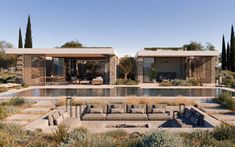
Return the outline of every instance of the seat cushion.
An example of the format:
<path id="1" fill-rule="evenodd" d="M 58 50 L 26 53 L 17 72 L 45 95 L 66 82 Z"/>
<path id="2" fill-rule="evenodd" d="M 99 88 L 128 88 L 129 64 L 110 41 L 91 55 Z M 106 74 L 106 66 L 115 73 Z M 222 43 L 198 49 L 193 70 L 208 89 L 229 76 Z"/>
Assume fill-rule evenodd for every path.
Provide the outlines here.
<path id="1" fill-rule="evenodd" d="M 103 109 L 101 108 L 90 108 L 90 113 L 102 114 L 101 113 L 103 112 Z"/>
<path id="2" fill-rule="evenodd" d="M 52 115 L 52 116 L 54 120 L 58 118 L 60 116 L 58 111 L 55 111 Z"/>
<path id="3" fill-rule="evenodd" d="M 112 108 L 111 111 L 111 113 L 124 113 L 124 110 L 121 108 Z"/>
<path id="4" fill-rule="evenodd" d="M 178 126 L 184 128 L 191 128 L 194 126 L 191 124 L 190 123 L 178 118 L 175 119 L 175 120 Z"/>
<path id="5" fill-rule="evenodd" d="M 105 120 L 106 118 L 106 114 L 102 113 L 103 114 L 88 113 L 84 115 L 80 118 L 83 120 Z"/>
<path id="6" fill-rule="evenodd" d="M 152 113 L 165 113 L 165 110 L 161 108 L 153 108 L 152 111 Z"/>
<path id="7" fill-rule="evenodd" d="M 148 120 L 147 114 L 136 114 L 128 113 L 125 113 L 121 114 L 108 114 L 106 118 L 108 120 Z"/>
<path id="8" fill-rule="evenodd" d="M 65 112 L 62 116 L 64 120 L 68 118 L 70 118 L 70 116 L 68 112 Z"/>
<path id="9" fill-rule="evenodd" d="M 131 111 L 131 113 L 137 114 L 135 113 L 140 114 L 144 114 L 145 110 L 144 112 L 144 108 L 132 108 Z"/>
<path id="10" fill-rule="evenodd" d="M 60 125 L 60 124 L 63 120 L 63 118 L 64 117 L 60 116 L 58 118 L 54 120 L 55 125 Z"/>
<path id="11" fill-rule="evenodd" d="M 148 114 L 148 119 L 151 120 L 167 120 L 171 118 L 171 117 L 164 113 L 152 113 Z"/>

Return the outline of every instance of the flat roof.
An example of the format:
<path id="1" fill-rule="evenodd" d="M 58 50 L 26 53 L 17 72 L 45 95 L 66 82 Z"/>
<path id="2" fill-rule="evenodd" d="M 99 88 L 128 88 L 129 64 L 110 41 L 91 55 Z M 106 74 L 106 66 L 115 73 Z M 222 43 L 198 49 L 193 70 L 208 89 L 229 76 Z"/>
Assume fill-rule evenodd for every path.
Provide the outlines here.
<path id="1" fill-rule="evenodd" d="M 182 57 L 199 56 L 219 56 L 219 52 L 217 51 L 189 51 L 177 50 L 179 51 L 173 50 L 147 50 L 143 49 L 137 52 L 136 56 L 149 57 Z"/>
<path id="2" fill-rule="evenodd" d="M 25 54 L 32 55 L 43 55 L 41 54 L 48 56 L 56 56 L 60 57 L 65 56 L 77 56 L 82 55 L 91 56 L 108 55 L 115 55 L 115 51 L 113 48 L 109 47 L 87 47 L 83 48 L 7 48 L 3 50 L 7 53 L 5 54 L 12 54 L 21 55 Z"/>

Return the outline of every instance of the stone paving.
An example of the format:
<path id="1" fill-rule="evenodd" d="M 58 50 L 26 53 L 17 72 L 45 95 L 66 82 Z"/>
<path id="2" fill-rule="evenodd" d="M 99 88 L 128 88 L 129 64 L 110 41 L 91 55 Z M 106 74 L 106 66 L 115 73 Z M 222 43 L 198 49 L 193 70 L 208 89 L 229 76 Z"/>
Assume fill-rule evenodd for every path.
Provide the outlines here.
<path id="1" fill-rule="evenodd" d="M 207 102 L 209 103 L 203 103 L 199 104 L 200 108 L 205 112 L 218 120 L 227 124 L 235 125 L 235 112 L 232 111 L 224 108 L 221 108 L 221 106 L 219 104 L 211 102 Z"/>
<path id="2" fill-rule="evenodd" d="M 4 120 L 5 123 L 11 123 L 16 124 L 21 126 L 25 126 L 26 125 L 32 121 L 47 113 L 53 108 L 56 106 L 51 102 L 49 101 L 41 101 L 32 105 L 31 107 L 23 109 L 23 110 L 16 114 L 10 116 L 5 119 Z"/>

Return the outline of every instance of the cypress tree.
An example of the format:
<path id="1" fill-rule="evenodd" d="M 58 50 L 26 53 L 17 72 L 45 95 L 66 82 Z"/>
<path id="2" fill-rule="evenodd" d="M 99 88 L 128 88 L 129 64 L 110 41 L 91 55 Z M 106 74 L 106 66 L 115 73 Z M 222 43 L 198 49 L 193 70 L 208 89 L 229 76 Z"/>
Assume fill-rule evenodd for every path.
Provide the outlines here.
<path id="1" fill-rule="evenodd" d="M 19 35 L 18 44 L 18 48 L 23 48 L 22 36 L 21 29 L 20 27 L 19 29 Z"/>
<path id="2" fill-rule="evenodd" d="M 234 31 L 233 26 L 232 24 L 231 31 L 230 46 L 231 57 L 230 55 L 231 59 L 231 71 L 235 72 L 235 44 Z"/>
<path id="3" fill-rule="evenodd" d="M 231 68 L 231 58 L 230 57 L 231 55 L 229 42 L 227 42 L 227 70 L 229 70 L 230 72 Z"/>
<path id="4" fill-rule="evenodd" d="M 222 52 L 221 57 L 222 65 L 221 66 L 222 70 L 226 70 L 227 69 L 226 66 L 227 68 L 226 57 L 226 52 L 225 39 L 223 34 L 222 41 Z"/>
<path id="5" fill-rule="evenodd" d="M 26 31 L 25 40 L 24 48 L 32 48 L 33 47 L 32 42 L 32 36 L 31 25 L 30 16 L 29 14 L 28 19 Z"/>

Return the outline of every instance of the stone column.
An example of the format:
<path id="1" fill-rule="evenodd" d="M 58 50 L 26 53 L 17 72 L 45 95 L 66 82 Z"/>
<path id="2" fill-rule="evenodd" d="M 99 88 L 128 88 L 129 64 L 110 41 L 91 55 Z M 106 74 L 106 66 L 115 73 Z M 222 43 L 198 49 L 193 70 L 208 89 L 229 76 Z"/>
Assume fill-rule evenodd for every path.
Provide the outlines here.
<path id="1" fill-rule="evenodd" d="M 24 55 L 17 55 L 17 59 L 16 72 L 17 77 L 21 78 L 23 81 L 24 77 Z"/>
<path id="2" fill-rule="evenodd" d="M 190 57 L 187 57 L 186 60 L 186 80 L 190 80 L 191 78 L 191 62 L 192 62 Z"/>
<path id="3" fill-rule="evenodd" d="M 216 57 L 212 57 L 211 60 L 211 81 L 209 82 L 214 83 L 215 83 L 215 67 Z"/>
<path id="4" fill-rule="evenodd" d="M 138 57 L 137 60 L 137 81 L 138 79 L 139 83 L 143 83 L 143 64 L 144 66 L 143 61 L 143 57 Z"/>
<path id="5" fill-rule="evenodd" d="M 110 84 L 115 84 L 116 82 L 116 65 L 117 67 L 116 60 L 116 56 L 110 56 L 109 59 L 109 63 L 110 69 L 109 74 L 110 80 Z"/>

